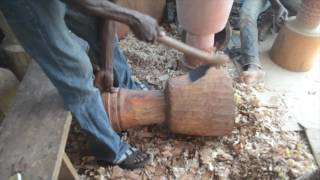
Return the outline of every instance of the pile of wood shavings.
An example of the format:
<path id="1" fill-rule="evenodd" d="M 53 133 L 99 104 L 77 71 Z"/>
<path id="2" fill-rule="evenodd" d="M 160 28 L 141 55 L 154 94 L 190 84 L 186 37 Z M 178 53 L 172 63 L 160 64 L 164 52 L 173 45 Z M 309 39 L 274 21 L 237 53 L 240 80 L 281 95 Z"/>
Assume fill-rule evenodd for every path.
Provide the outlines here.
<path id="1" fill-rule="evenodd" d="M 280 97 L 271 93 L 261 84 L 254 87 L 249 87 L 242 83 L 238 83 L 235 76 L 234 95 L 237 106 L 236 113 L 236 126 L 230 135 L 216 138 L 186 136 L 171 134 L 166 128 L 159 126 L 146 127 L 129 130 L 124 136 L 124 140 L 151 154 L 152 160 L 146 168 L 132 171 L 123 170 L 117 166 L 113 167 L 99 167 L 95 162 L 94 157 L 87 152 L 86 141 L 76 125 L 72 130 L 67 148 L 67 152 L 81 175 L 81 179 L 199 179 L 293 179 L 316 168 L 316 166 L 305 139 L 299 132 L 287 132 L 281 131 L 281 118 L 286 108 Z M 182 74 L 177 65 L 182 54 L 174 50 L 158 44 L 152 45 L 138 41 L 130 34 L 126 39 L 122 40 L 121 45 L 133 68 L 134 77 L 151 83 L 155 89 L 161 89 L 168 78 Z M 226 68 L 233 75 L 234 69 L 231 63 Z"/>
<path id="2" fill-rule="evenodd" d="M 131 64 L 133 72 L 133 78 L 145 81 L 156 89 L 163 89 L 165 82 L 171 77 L 183 74 L 183 71 L 179 70 L 180 62 L 179 64 L 182 54 L 173 49 L 161 44 L 154 44 L 146 43 L 139 41 L 130 33 L 125 39 L 120 42 L 122 49 L 127 57 L 130 64 Z M 174 35 L 173 38 L 179 39 L 178 36 Z"/>

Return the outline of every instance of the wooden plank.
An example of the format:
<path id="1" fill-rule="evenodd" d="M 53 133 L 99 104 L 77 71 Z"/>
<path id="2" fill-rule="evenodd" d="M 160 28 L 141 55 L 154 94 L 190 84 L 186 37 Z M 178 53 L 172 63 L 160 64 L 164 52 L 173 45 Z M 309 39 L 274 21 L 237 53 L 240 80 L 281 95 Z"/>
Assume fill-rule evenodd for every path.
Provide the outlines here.
<path id="1" fill-rule="evenodd" d="M 320 129 L 316 129 L 306 128 L 305 131 L 312 151 L 316 161 L 319 167 L 320 165 Z"/>
<path id="2" fill-rule="evenodd" d="M 78 174 L 76 170 L 72 164 L 66 153 L 63 154 L 61 169 L 60 170 L 59 176 L 59 180 L 79 180 L 79 178 Z"/>
<path id="3" fill-rule="evenodd" d="M 24 79 L 18 89 L 17 95 L 12 107 L 4 121 L 0 130 L 0 178 L 7 179 L 13 171 L 20 170 L 24 179 L 37 180 L 41 179 L 46 180 L 53 179 L 57 179 L 68 134 L 72 118 L 70 112 L 66 110 L 62 101 L 56 90 L 37 64 L 33 61 L 28 70 Z"/>

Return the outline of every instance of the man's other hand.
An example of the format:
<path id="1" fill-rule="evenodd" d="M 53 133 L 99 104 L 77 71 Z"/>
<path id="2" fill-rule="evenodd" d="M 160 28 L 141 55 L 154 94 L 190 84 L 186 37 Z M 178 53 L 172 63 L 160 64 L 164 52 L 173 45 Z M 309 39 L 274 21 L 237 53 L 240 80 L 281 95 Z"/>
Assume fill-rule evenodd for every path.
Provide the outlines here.
<path id="1" fill-rule="evenodd" d="M 135 36 L 140 40 L 147 42 L 152 42 L 154 43 L 156 41 L 159 34 L 159 26 L 156 20 L 150 16 L 140 13 L 136 13 L 134 19 L 130 25 L 130 27 Z"/>

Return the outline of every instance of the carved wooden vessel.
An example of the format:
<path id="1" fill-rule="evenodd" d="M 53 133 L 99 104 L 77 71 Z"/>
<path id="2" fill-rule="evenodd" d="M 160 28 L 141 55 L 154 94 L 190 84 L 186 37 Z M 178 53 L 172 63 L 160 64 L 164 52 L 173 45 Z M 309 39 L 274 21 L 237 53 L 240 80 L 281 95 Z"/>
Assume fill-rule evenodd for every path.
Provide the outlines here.
<path id="1" fill-rule="evenodd" d="M 209 53 L 213 54 L 214 50 L 213 46 L 215 39 L 215 34 L 223 30 L 226 25 L 232 6 L 234 0 L 201 0 L 201 2 L 194 0 L 176 0 L 177 6 L 177 14 L 179 21 L 180 25 L 187 31 L 186 36 L 186 43 L 197 48 L 208 52 Z M 185 67 L 192 69 L 202 64 L 206 64 L 204 62 L 198 59 L 186 55 L 183 62 Z"/>
<path id="2" fill-rule="evenodd" d="M 313 68 L 316 63 L 320 57 L 320 0 L 303 0 L 299 10 L 297 16 L 292 18 L 288 20 L 279 33 L 275 41 L 271 50 L 271 58 L 273 62 L 286 69 L 291 71 L 302 72 L 308 71 Z"/>
<path id="3" fill-rule="evenodd" d="M 227 134 L 233 129 L 235 113 L 235 104 L 233 96 L 232 82 L 230 78 L 226 75 L 224 71 L 211 68 L 203 78 L 191 83 L 187 75 L 174 78 L 169 80 L 164 91 L 139 91 L 135 90 L 121 89 L 116 93 L 104 93 L 103 96 L 104 103 L 114 129 L 119 131 L 138 126 L 165 123 L 173 133 L 192 135 L 211 136 L 218 136 Z"/>

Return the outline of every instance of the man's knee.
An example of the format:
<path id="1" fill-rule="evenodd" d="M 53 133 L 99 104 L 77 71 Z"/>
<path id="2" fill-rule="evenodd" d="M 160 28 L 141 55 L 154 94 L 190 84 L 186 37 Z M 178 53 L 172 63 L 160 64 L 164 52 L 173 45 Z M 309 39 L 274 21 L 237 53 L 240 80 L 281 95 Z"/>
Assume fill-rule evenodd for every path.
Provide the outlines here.
<path id="1" fill-rule="evenodd" d="M 85 61 L 80 61 L 78 62 L 78 66 L 77 73 L 80 77 L 88 79 L 93 77 L 93 70 L 92 65 L 89 60 Z"/>

